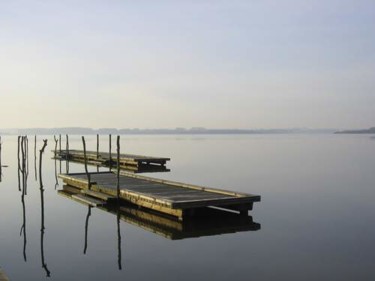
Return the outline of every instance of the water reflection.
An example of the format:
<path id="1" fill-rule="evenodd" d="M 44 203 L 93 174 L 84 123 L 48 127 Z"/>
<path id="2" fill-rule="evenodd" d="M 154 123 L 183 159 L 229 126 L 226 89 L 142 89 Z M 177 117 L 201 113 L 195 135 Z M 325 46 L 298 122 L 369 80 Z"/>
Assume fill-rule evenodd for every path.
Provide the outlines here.
<path id="1" fill-rule="evenodd" d="M 122 270 L 122 254 L 121 241 L 121 237 L 120 220 L 120 201 L 118 198 L 117 203 L 117 215 L 116 213 L 117 230 L 118 250 L 118 266 L 119 270 Z"/>
<path id="2" fill-rule="evenodd" d="M 88 231 L 89 219 L 91 215 L 91 210 L 92 206 L 89 205 L 88 207 L 88 211 L 86 216 L 85 225 L 85 231 L 84 248 L 83 252 L 85 255 L 87 251 L 87 247 L 88 243 L 87 244 L 88 238 Z"/>
<path id="3" fill-rule="evenodd" d="M 44 237 L 45 233 L 44 214 L 44 190 L 42 176 L 42 156 L 47 145 L 47 140 L 43 140 L 44 143 L 42 149 L 40 150 L 39 165 L 39 172 L 40 192 L 41 212 L 41 226 L 40 233 L 41 231 L 40 238 L 41 256 L 42 268 L 45 270 L 47 278 L 48 276 L 49 278 L 51 274 L 49 270 L 45 261 L 44 250 Z"/>
<path id="4" fill-rule="evenodd" d="M 27 156 L 26 151 L 26 141 L 27 137 L 24 136 L 20 137 L 19 135 L 18 140 L 18 187 L 21 192 L 22 217 L 22 223 L 20 232 L 20 236 L 23 236 L 23 257 L 25 262 L 27 261 L 27 257 L 26 250 L 27 243 L 26 220 L 26 211 L 25 196 L 27 193 L 27 182 L 28 176 L 27 171 L 25 167 L 27 162 L 26 160 Z M 22 177 L 22 182 L 21 180 Z"/>

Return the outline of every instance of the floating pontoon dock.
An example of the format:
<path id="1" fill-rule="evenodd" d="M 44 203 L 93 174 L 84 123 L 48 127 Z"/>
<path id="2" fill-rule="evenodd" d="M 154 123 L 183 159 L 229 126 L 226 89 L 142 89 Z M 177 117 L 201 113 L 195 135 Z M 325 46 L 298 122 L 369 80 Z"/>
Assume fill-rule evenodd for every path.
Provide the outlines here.
<path id="1" fill-rule="evenodd" d="M 170 158 L 156 157 L 146 156 L 127 154 L 120 154 L 120 168 L 137 172 L 170 171 L 165 167 L 167 161 L 170 161 Z M 117 156 L 115 153 L 111 154 L 105 152 L 87 151 L 86 153 L 87 163 L 93 165 L 106 166 L 110 166 L 114 167 L 117 166 Z M 66 160 L 83 163 L 85 162 L 85 158 L 84 151 L 80 150 L 53 150 L 56 159 Z"/>
<path id="2" fill-rule="evenodd" d="M 133 204 L 125 204 L 118 207 L 116 203 L 115 205 L 98 206 L 98 209 L 108 212 L 114 215 L 119 215 L 121 220 L 125 222 L 166 238 L 173 240 L 206 236 L 219 235 L 231 233 L 259 230 L 261 227 L 259 223 L 253 222 L 252 216 L 242 216 L 234 213 L 208 208 L 201 209 L 195 218 L 187 219 L 180 221 L 161 215 L 154 211 L 141 208 Z M 85 205 L 91 205 L 75 198 L 81 193 L 81 190 L 70 186 L 64 185 L 62 190 L 57 191 L 59 195 L 66 197 L 72 200 L 77 201 Z"/>
<path id="3" fill-rule="evenodd" d="M 176 182 L 165 180 L 141 176 L 128 173 L 120 173 L 120 198 L 139 206 L 177 217 L 181 220 L 188 215 L 193 215 L 197 209 L 207 207 L 217 207 L 225 209 L 237 211 L 243 214 L 247 214 L 253 207 L 253 203 L 260 201 L 260 196 L 229 191 Z M 105 205 L 106 202 L 117 196 L 117 174 L 110 172 L 101 172 L 97 173 L 90 173 L 91 183 L 91 189 L 88 190 L 89 184 L 85 173 L 64 174 L 58 175 L 65 183 L 74 187 L 82 189 L 84 195 L 79 195 L 77 199 L 84 199 L 87 201 L 93 197 L 100 201 L 92 203 L 96 205 Z"/>

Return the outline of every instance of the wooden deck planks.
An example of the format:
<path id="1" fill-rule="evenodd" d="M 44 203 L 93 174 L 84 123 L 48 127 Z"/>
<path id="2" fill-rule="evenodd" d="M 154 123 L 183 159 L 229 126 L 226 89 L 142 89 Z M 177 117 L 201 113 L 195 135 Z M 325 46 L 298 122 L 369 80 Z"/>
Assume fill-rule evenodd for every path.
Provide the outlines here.
<path id="1" fill-rule="evenodd" d="M 231 209 L 242 211 L 251 210 L 253 202 L 260 202 L 260 196 L 210 188 L 178 183 L 128 174 L 120 174 L 120 197 L 133 203 L 141 206 L 178 216 L 182 219 L 182 216 L 186 210 L 203 207 L 212 206 L 223 207 L 227 206 Z M 92 190 L 114 196 L 117 192 L 117 175 L 110 172 L 102 172 L 100 173 L 90 173 L 92 185 Z M 88 186 L 86 174 L 80 173 L 76 174 L 59 175 L 66 183 L 84 189 Z"/>

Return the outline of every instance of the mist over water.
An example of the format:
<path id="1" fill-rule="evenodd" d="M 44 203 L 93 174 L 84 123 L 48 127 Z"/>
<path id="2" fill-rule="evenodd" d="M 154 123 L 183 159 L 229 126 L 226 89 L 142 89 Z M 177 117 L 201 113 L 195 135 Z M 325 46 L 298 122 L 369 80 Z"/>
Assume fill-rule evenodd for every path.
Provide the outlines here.
<path id="1" fill-rule="evenodd" d="M 155 136 L 121 136 L 121 152 L 151 156 L 170 157 L 171 161 L 167 165 L 171 172 L 146 174 L 148 176 L 260 195 L 263 201 L 255 203 L 250 215 L 262 227 L 258 230 L 173 240 L 131 223 L 121 220 L 118 228 L 117 216 L 97 208 L 90 208 L 59 195 L 56 191 L 64 187 L 60 179 L 56 187 L 55 171 L 60 172 L 60 162 L 52 159 L 55 142 L 52 136 L 37 136 L 37 162 L 43 144 L 42 139 L 48 139 L 48 145 L 43 156 L 42 176 L 44 188 L 44 233 L 41 232 L 42 207 L 40 186 L 34 175 L 34 137 L 29 136 L 29 170 L 26 193 L 23 205 L 22 192 L 18 190 L 17 136 L 3 136 L 2 155 L 3 174 L 0 186 L 0 266 L 11 280 L 44 280 L 47 275 L 46 266 L 50 274 L 50 280 L 285 280 L 373 280 L 375 276 L 374 266 L 375 256 L 374 200 L 375 196 L 375 142 L 373 138 L 363 135 L 271 135 Z M 82 149 L 81 136 L 69 136 L 70 149 Z M 86 140 L 88 150 L 96 150 L 96 136 L 88 136 Z M 100 151 L 108 151 L 108 136 L 100 136 Z M 70 163 L 69 172 L 84 172 L 84 165 Z M 119 270 L 119 233 L 121 237 L 121 270 Z M 61 161 L 61 172 L 66 172 L 66 163 Z M 89 167 L 89 171 L 96 171 L 96 167 Z M 111 149 L 115 153 L 115 141 Z M 63 137 L 62 148 L 66 148 Z"/>

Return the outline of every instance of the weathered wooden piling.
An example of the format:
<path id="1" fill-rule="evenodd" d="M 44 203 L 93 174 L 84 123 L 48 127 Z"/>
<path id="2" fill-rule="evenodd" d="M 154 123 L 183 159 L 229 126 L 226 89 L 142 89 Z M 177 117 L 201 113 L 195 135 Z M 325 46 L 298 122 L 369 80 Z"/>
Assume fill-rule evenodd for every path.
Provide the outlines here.
<path id="1" fill-rule="evenodd" d="M 2 180 L 2 140 L 0 135 L 0 183 Z"/>
<path id="2" fill-rule="evenodd" d="M 112 136 L 113 135 L 109 134 L 109 169 L 111 172 L 112 166 L 112 156 L 111 152 L 112 146 Z"/>
<path id="3" fill-rule="evenodd" d="M 66 159 L 66 173 L 69 173 L 69 137 L 66 133 L 66 149 L 68 157 Z"/>
<path id="4" fill-rule="evenodd" d="M 91 178 L 89 171 L 88 173 L 87 163 L 86 146 L 86 144 L 84 136 L 82 136 L 83 147 L 84 155 L 84 160 L 85 170 L 88 182 L 88 188 L 90 191 L 91 187 L 91 180 L 90 176 Z"/>
<path id="5" fill-rule="evenodd" d="M 40 189 L 44 188 L 43 187 L 42 174 L 42 155 L 44 152 L 45 148 L 47 145 L 47 139 L 44 139 L 43 142 L 43 146 L 41 150 L 40 149 L 39 162 L 39 175 Z"/>
<path id="6" fill-rule="evenodd" d="M 98 160 L 100 156 L 99 153 L 99 134 L 96 135 L 97 140 L 96 151 L 96 157 Z M 99 165 L 95 166 L 97 167 L 97 172 L 99 172 Z"/>
<path id="7" fill-rule="evenodd" d="M 21 186 L 20 182 L 21 184 L 20 175 L 21 170 L 20 155 L 20 147 L 21 143 L 20 145 L 21 136 L 18 136 L 18 146 L 17 151 L 18 167 L 18 188 L 20 192 L 21 190 Z"/>
<path id="8" fill-rule="evenodd" d="M 120 199 L 120 165 L 118 164 L 117 167 L 117 198 Z M 120 163 L 120 136 L 117 136 L 117 163 L 119 163 Z"/>
<path id="9" fill-rule="evenodd" d="M 60 133 L 59 136 L 59 148 L 60 154 L 62 149 L 61 135 Z"/>
<path id="10" fill-rule="evenodd" d="M 34 139 L 34 171 L 35 181 L 37 181 L 37 156 L 36 152 L 37 142 L 37 137 L 35 134 Z"/>

